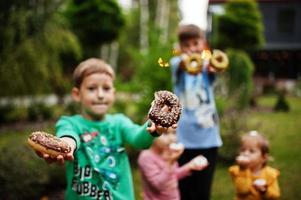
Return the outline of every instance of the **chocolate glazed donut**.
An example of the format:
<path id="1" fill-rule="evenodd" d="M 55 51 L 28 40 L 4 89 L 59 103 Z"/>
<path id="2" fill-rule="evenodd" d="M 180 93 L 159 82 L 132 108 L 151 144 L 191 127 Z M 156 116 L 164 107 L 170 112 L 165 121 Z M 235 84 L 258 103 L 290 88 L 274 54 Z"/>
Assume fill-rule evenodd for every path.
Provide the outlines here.
<path id="1" fill-rule="evenodd" d="M 164 90 L 165 91 L 158 91 L 154 93 L 155 98 L 153 102 L 152 101 L 152 106 L 149 112 L 149 117 L 156 125 L 160 125 L 163 127 L 169 127 L 173 125 L 174 124 L 176 124 L 180 117 L 181 111 L 181 105 L 176 95 L 168 91 Z"/>
<path id="2" fill-rule="evenodd" d="M 31 148 L 32 148 L 37 151 L 51 155 L 49 156 L 51 157 L 56 157 L 59 155 L 63 155 L 63 156 L 67 154 L 71 151 L 71 147 L 64 141 L 59 138 L 47 133 L 39 131 L 35 131 L 37 132 L 34 132 L 29 136 L 28 141 L 27 141 Z"/>

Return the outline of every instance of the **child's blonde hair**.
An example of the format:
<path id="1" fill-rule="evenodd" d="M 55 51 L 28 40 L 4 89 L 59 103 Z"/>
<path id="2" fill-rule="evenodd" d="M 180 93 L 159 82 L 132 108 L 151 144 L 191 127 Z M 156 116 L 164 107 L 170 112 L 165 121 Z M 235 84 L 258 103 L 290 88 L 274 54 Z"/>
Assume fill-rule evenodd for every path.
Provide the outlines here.
<path id="1" fill-rule="evenodd" d="M 73 78 L 75 86 L 75 87 L 79 88 L 81 85 L 81 84 L 85 77 L 95 73 L 104 73 L 108 75 L 113 79 L 115 78 L 115 74 L 114 71 L 111 66 L 104 61 L 100 59 L 94 58 L 90 58 L 80 63 L 76 68 L 73 74 Z"/>
<path id="2" fill-rule="evenodd" d="M 250 131 L 246 134 L 241 137 L 241 143 L 242 143 L 246 140 L 251 139 L 256 140 L 257 144 L 261 151 L 262 155 L 267 155 L 267 158 L 269 158 L 268 156 L 270 151 L 270 147 L 269 142 L 266 137 L 265 138 L 262 134 L 255 130 L 251 131 Z M 263 164 L 266 165 L 267 161 Z"/>

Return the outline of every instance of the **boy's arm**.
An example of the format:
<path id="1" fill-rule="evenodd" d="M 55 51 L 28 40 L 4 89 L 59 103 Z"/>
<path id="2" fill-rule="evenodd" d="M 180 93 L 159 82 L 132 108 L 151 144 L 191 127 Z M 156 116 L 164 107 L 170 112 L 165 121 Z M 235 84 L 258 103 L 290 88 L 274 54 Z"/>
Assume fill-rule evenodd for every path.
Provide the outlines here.
<path id="1" fill-rule="evenodd" d="M 55 158 L 50 157 L 50 155 L 44 153 L 38 152 L 36 153 L 42 158 L 43 158 L 46 162 L 50 164 L 55 162 L 59 164 L 59 165 L 63 165 L 64 164 L 66 160 L 73 160 L 74 158 L 73 154 L 76 150 L 77 148 L 80 144 L 80 140 L 78 135 L 74 129 L 74 127 L 71 120 L 66 117 L 61 117 L 59 121 L 56 124 L 56 135 L 66 142 L 67 142 L 70 147 L 71 147 L 71 152 L 66 155 L 65 157 L 61 155 L 60 155 Z"/>
<path id="2" fill-rule="evenodd" d="M 148 122 L 141 126 L 138 125 L 133 123 L 130 119 L 126 117 L 121 115 L 120 125 L 121 127 L 122 136 L 125 142 L 136 148 L 141 149 L 147 148 L 152 144 L 154 137 L 147 131 L 148 123 Z"/>
<path id="3" fill-rule="evenodd" d="M 174 57 L 170 60 L 172 75 L 173 82 L 176 83 L 178 78 L 177 74 L 180 69 L 181 57 L 179 56 L 175 56 L 177 57 Z"/>
<path id="4" fill-rule="evenodd" d="M 148 148 L 152 143 L 155 137 L 160 136 L 162 133 L 167 132 L 168 128 L 157 126 L 152 122 L 150 120 L 145 123 L 141 126 L 138 125 L 133 123 L 130 119 L 126 117 L 122 117 L 121 120 L 121 127 L 124 140 L 131 145 L 136 148 L 143 149 Z M 176 128 L 176 125 L 172 125 L 173 128 Z"/>

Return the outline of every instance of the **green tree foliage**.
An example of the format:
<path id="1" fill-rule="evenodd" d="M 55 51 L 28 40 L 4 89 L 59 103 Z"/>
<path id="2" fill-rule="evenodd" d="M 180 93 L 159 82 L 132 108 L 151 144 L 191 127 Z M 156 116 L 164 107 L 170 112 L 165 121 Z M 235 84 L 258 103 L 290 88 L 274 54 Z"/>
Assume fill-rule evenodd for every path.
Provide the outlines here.
<path id="1" fill-rule="evenodd" d="M 86 56 L 98 56 L 98 52 L 99 48 L 102 44 L 110 42 L 116 39 L 121 29 L 124 25 L 125 21 L 120 8 L 115 0 L 91 0 L 87 1 L 83 0 L 72 0 L 67 8 L 66 14 L 71 24 L 72 28 L 75 33 L 79 38 L 85 51 Z"/>
<path id="2" fill-rule="evenodd" d="M 0 96 L 10 96 L 45 93 L 46 92 L 54 92 L 60 95 L 64 92 L 68 82 L 64 77 L 64 67 L 81 56 L 81 49 L 75 35 L 69 30 L 63 17 L 56 11 L 62 6 L 62 1 L 48 1 L 1 1 L 0 4 L 1 13 L 0 18 L 0 40 L 2 41 L 0 47 Z"/>
<path id="3" fill-rule="evenodd" d="M 140 52 L 139 48 L 140 26 L 139 21 L 140 13 L 140 9 L 135 7 L 126 16 L 126 25 L 123 33 L 119 39 L 120 50 L 119 64 L 117 72 L 118 77 L 117 80 L 117 90 L 136 94 L 140 97 L 134 103 L 133 101 L 134 107 L 139 106 L 133 113 L 136 113 L 131 117 L 136 121 L 142 120 L 145 117 L 147 112 L 154 97 L 154 92 L 160 90 L 172 90 L 171 81 L 171 71 L 169 67 L 160 67 L 158 63 L 158 59 L 161 58 L 166 62 L 168 62 L 172 56 L 173 49 L 173 45 L 175 41 L 176 34 L 175 33 L 178 24 L 177 7 L 177 1 L 168 0 L 170 8 L 170 13 L 168 21 L 168 27 L 164 30 L 160 29 L 156 20 L 159 0 L 155 0 L 153 1 L 149 1 L 149 10 L 150 18 L 148 24 L 148 31 L 149 44 L 146 52 Z M 161 38 L 163 31 L 168 31 L 168 36 L 167 41 L 163 41 Z M 130 107 L 127 102 L 126 108 Z"/>
<path id="4" fill-rule="evenodd" d="M 168 63 L 172 55 L 172 47 L 169 42 L 165 45 L 160 44 L 158 33 L 154 31 L 150 36 L 150 44 L 149 48 L 148 53 L 145 54 L 141 53 L 137 53 L 133 56 L 135 57 L 134 64 L 136 67 L 135 75 L 134 75 L 132 84 L 135 85 L 135 90 L 140 93 L 142 97 L 138 103 L 140 116 L 145 115 L 150 107 L 150 104 L 154 98 L 154 92 L 160 90 L 172 90 L 171 81 L 171 71 L 169 67 L 161 67 L 158 63 L 158 59 L 162 57 L 163 61 Z"/>
<path id="5" fill-rule="evenodd" d="M 264 41 L 262 18 L 256 0 L 230 0 L 225 3 L 225 13 L 219 16 L 215 16 L 214 33 L 212 41 L 215 48 L 227 49 L 226 52 L 229 57 L 230 64 L 225 74 L 227 78 L 228 96 L 229 101 L 226 109 L 226 113 L 222 119 L 222 135 L 224 142 L 222 154 L 226 158 L 232 160 L 234 159 L 236 148 L 239 143 L 239 139 L 238 134 L 245 131 L 244 118 L 248 117 L 245 109 L 247 108 L 252 97 L 253 87 L 253 79 L 254 65 L 247 52 L 250 50 L 255 50 L 263 45 Z M 229 120 L 225 119 L 231 114 L 230 110 L 235 110 L 234 115 L 231 116 Z"/>
<path id="6" fill-rule="evenodd" d="M 252 94 L 253 86 L 252 77 L 254 70 L 254 66 L 250 58 L 247 53 L 241 50 L 238 50 L 230 49 L 226 51 L 230 61 L 229 68 L 226 73 L 226 74 L 228 78 L 228 85 L 229 93 L 232 98 L 236 102 L 235 104 L 237 108 L 242 109 L 247 107 L 251 98 Z"/>
<path id="7" fill-rule="evenodd" d="M 228 51 L 230 64 L 227 74 L 229 78 L 228 84 L 230 96 L 235 96 L 234 101 L 239 101 L 234 103 L 236 105 L 241 109 L 248 107 L 248 103 L 251 99 L 253 86 L 252 85 L 252 79 L 254 68 L 252 61 L 246 51 L 253 50 L 259 48 L 263 45 L 264 41 L 262 17 L 257 4 L 255 0 L 230 0 L 225 3 L 225 14 L 215 16 L 215 25 L 214 23 L 215 30 L 212 38 L 213 46 L 222 49 L 232 48 Z"/>
<path id="8" fill-rule="evenodd" d="M 248 50 L 251 49 L 255 49 L 262 46 L 264 43 L 263 26 L 262 21 L 262 17 L 257 4 L 255 0 L 229 0 L 225 5 L 225 14 L 219 17 L 218 20 L 217 42 L 218 46 L 235 48 Z"/>

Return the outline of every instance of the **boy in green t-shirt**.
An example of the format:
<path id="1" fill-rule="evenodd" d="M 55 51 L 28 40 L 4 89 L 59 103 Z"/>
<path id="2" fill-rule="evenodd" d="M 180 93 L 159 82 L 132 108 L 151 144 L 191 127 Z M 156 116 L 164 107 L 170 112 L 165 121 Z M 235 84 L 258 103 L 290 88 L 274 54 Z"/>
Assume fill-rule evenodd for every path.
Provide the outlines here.
<path id="1" fill-rule="evenodd" d="M 111 199 L 126 200 L 134 199 L 133 186 L 130 167 L 128 157 L 125 151 L 125 144 L 127 143 L 138 149 L 148 148 L 151 144 L 153 140 L 153 135 L 157 134 L 160 135 L 168 129 L 156 125 L 150 121 L 141 126 L 135 124 L 128 118 L 122 114 L 107 114 L 108 109 L 112 106 L 115 98 L 115 90 L 113 82 L 115 76 L 114 72 L 110 66 L 100 59 L 91 58 L 78 65 L 74 72 L 74 77 L 75 85 L 72 91 L 72 96 L 75 101 L 80 103 L 81 107 L 81 114 L 72 116 L 62 116 L 56 124 L 56 135 L 65 141 L 71 146 L 72 150 L 68 155 L 64 157 L 60 155 L 55 158 L 51 158 L 48 154 L 37 153 L 49 163 L 56 162 L 62 165 L 66 162 L 67 188 L 65 199 L 103 199 L 107 200 Z M 171 127 L 176 128 L 176 123 Z"/>

